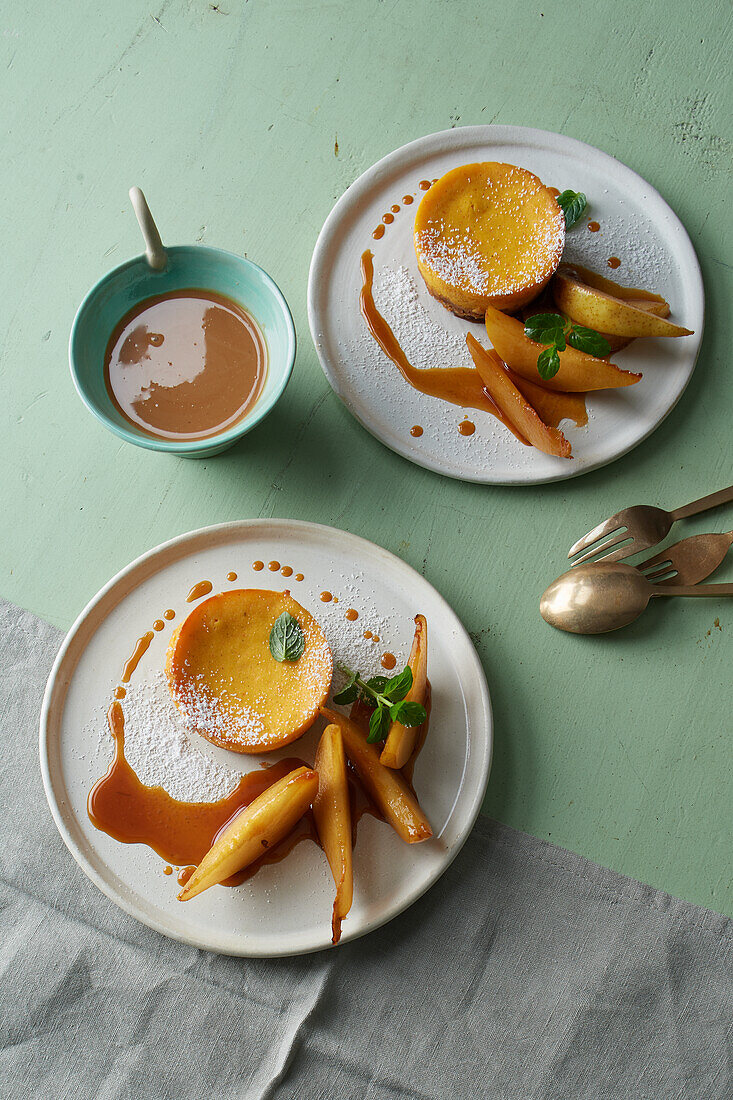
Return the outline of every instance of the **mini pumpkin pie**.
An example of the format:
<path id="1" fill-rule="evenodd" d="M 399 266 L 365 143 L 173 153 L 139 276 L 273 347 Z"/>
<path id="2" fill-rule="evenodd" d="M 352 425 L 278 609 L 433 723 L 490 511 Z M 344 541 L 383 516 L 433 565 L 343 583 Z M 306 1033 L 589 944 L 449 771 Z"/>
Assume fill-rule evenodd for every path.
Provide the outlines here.
<path id="1" fill-rule="evenodd" d="M 565 218 L 552 192 L 536 176 L 524 169 L 504 163 L 484 162 L 457 167 L 443 176 L 425 193 L 415 217 L 414 242 L 419 270 L 431 294 L 456 315 L 472 320 L 482 321 L 488 306 L 507 311 L 518 309 L 540 293 L 558 267 L 565 244 Z"/>
<path id="2" fill-rule="evenodd" d="M 327 697 L 332 677 L 332 654 L 318 622 L 287 593 L 248 589 L 227 591 L 205 600 L 192 611 L 172 638 L 167 654 L 166 671 L 172 696 L 190 728 L 218 746 L 242 753 L 268 752 L 296 740 L 310 727 Z M 284 611 L 295 617 L 304 635 L 305 647 L 297 661 L 277 661 L 271 653 L 269 641 L 273 625 Z"/>

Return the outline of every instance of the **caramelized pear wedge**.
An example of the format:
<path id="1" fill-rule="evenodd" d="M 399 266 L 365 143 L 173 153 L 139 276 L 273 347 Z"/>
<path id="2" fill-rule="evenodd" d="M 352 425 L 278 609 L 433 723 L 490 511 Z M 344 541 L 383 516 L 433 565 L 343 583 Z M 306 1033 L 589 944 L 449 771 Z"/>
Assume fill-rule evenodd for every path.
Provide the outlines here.
<path id="1" fill-rule="evenodd" d="M 637 383 L 642 375 L 623 370 L 604 359 L 597 358 L 568 346 L 560 354 L 560 368 L 555 376 L 546 380 L 540 378 L 537 366 L 538 357 L 544 347 L 525 336 L 523 323 L 490 307 L 485 314 L 485 325 L 490 340 L 499 357 L 514 372 L 549 389 L 562 391 L 577 392 L 629 386 Z"/>
<path id="2" fill-rule="evenodd" d="M 519 432 L 534 446 L 545 453 L 558 457 L 572 458 L 571 445 L 560 430 L 545 425 L 535 410 L 513 383 L 497 353 L 486 349 L 469 333 L 466 338 L 468 347 L 476 367 L 492 399 Z"/>
<path id="3" fill-rule="evenodd" d="M 370 796 L 385 818 L 403 840 L 410 844 L 428 840 L 434 833 L 412 790 L 400 772 L 384 766 L 380 761 L 378 747 L 367 742 L 366 734 L 349 718 L 324 707 L 321 712 L 328 722 L 337 724 L 341 730 L 346 753 Z"/>
<path id="4" fill-rule="evenodd" d="M 419 703 L 424 706 L 427 688 L 427 621 L 425 616 L 418 614 L 414 619 L 416 626 L 408 664 L 412 672 L 413 680 L 411 689 L 405 697 L 406 701 Z M 393 721 L 380 756 L 380 762 L 387 767 L 400 770 L 407 762 L 413 752 L 420 727 L 406 727 L 398 722 Z"/>
<path id="5" fill-rule="evenodd" d="M 341 925 L 351 908 L 353 897 L 352 835 L 351 815 L 345 756 L 341 728 L 335 724 L 329 724 L 324 731 L 319 742 L 315 760 L 315 768 L 318 774 L 318 793 L 313 803 L 313 812 L 320 842 L 329 863 L 336 887 L 332 921 L 332 943 L 338 943 L 341 935 Z"/>
<path id="6" fill-rule="evenodd" d="M 251 803 L 235 814 L 219 834 L 212 846 L 178 895 L 178 900 L 187 901 L 209 888 L 222 882 L 255 861 L 263 852 L 283 839 L 294 827 L 313 802 L 318 790 L 318 773 L 306 767 L 301 767 L 294 770 L 268 788 Z"/>
<path id="7" fill-rule="evenodd" d="M 603 286 L 589 284 L 579 269 L 563 265 L 554 278 L 552 287 L 555 305 L 574 322 L 602 333 L 624 338 L 653 337 L 679 337 L 693 334 L 690 330 L 672 323 L 659 314 L 658 310 L 669 312 L 668 304 L 658 296 L 648 294 L 645 298 L 620 296 L 621 288 L 610 280 L 600 277 L 595 282 L 602 282 Z M 612 286 L 614 291 L 602 288 Z"/>
<path id="8" fill-rule="evenodd" d="M 627 287 L 582 265 L 574 263 L 564 263 L 559 265 L 558 269 L 561 273 L 571 270 L 577 273 L 583 282 L 590 286 L 623 300 L 640 300 L 654 302 L 660 305 L 666 312 L 660 313 L 659 316 L 667 316 L 669 312 L 669 305 L 662 296 L 643 288 Z"/>

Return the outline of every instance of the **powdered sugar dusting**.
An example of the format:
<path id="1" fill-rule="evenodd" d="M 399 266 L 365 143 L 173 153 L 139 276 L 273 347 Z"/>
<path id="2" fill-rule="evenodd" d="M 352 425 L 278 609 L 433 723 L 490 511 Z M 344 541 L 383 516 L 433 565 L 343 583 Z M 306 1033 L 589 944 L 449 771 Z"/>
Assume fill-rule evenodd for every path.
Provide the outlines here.
<path id="1" fill-rule="evenodd" d="M 240 772 L 219 765 L 198 747 L 196 735 L 190 735 L 184 718 L 174 704 L 164 671 L 150 671 L 145 678 L 136 679 L 129 685 L 123 707 L 125 718 L 125 758 L 145 785 L 161 785 L 172 797 L 186 801 L 216 801 L 230 793 L 239 782 Z M 106 738 L 111 742 L 109 732 L 105 729 Z"/>

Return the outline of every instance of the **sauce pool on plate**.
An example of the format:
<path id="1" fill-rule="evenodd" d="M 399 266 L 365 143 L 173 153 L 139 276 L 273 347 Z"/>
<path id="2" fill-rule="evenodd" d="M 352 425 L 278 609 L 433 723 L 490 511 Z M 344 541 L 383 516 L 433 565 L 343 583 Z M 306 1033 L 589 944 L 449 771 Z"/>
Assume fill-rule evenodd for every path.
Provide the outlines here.
<path id="1" fill-rule="evenodd" d="M 110 338 L 105 357 L 105 381 L 111 400 L 124 419 L 148 435 L 169 440 L 205 439 L 218 434 L 237 424 L 255 404 L 262 390 L 267 368 L 267 352 L 263 334 L 254 319 L 235 302 L 213 292 L 193 288 L 149 298 L 136 305 L 119 323 Z"/>

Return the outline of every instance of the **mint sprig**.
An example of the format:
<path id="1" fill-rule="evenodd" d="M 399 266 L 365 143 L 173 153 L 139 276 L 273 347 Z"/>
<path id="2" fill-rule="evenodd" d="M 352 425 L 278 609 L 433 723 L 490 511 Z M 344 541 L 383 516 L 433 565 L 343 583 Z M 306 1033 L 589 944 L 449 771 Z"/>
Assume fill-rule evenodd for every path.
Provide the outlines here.
<path id="1" fill-rule="evenodd" d="M 570 229 L 579 219 L 585 210 L 587 205 L 587 198 L 585 194 L 571 190 L 565 190 L 557 197 L 557 201 L 563 212 L 565 219 L 566 229 Z"/>
<path id="2" fill-rule="evenodd" d="M 364 681 L 359 674 L 340 664 L 339 669 L 347 676 L 347 681 L 339 693 L 334 696 L 334 704 L 348 705 L 360 697 L 366 704 L 374 708 L 370 720 L 367 742 L 372 743 L 384 741 L 393 722 L 398 722 L 407 727 L 419 726 L 426 720 L 427 712 L 421 704 L 405 699 L 412 686 L 413 680 L 412 671 L 408 665 L 399 673 L 391 677 L 376 676 Z"/>
<path id="3" fill-rule="evenodd" d="M 277 662 L 296 662 L 302 655 L 305 648 L 305 637 L 298 621 L 286 610 L 275 620 L 269 638 L 269 646 L 271 654 Z"/>
<path id="4" fill-rule="evenodd" d="M 524 334 L 533 342 L 544 345 L 544 350 L 539 354 L 537 362 L 538 372 L 543 380 L 548 380 L 556 375 L 560 367 L 559 353 L 564 351 L 567 344 L 580 351 L 598 357 L 610 355 L 610 343 L 599 333 L 586 327 L 574 324 L 560 314 L 550 313 L 540 313 L 532 316 L 525 321 Z"/>

